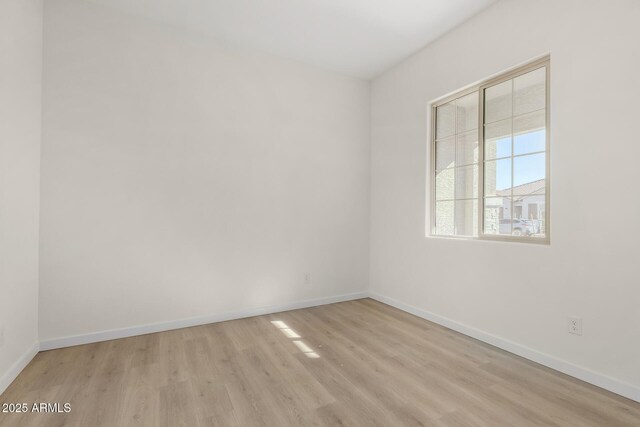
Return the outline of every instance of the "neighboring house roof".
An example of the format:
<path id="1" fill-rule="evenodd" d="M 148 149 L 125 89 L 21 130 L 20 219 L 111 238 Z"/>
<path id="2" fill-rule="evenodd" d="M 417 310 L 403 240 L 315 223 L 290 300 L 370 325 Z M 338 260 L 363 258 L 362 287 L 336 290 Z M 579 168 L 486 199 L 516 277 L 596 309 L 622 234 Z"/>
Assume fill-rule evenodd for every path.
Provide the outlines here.
<path id="1" fill-rule="evenodd" d="M 512 189 L 515 197 L 518 198 L 535 195 L 541 195 L 545 193 L 545 179 L 541 179 L 532 182 L 519 185 L 512 188 L 501 190 L 496 191 L 496 195 L 506 197 L 511 196 Z"/>

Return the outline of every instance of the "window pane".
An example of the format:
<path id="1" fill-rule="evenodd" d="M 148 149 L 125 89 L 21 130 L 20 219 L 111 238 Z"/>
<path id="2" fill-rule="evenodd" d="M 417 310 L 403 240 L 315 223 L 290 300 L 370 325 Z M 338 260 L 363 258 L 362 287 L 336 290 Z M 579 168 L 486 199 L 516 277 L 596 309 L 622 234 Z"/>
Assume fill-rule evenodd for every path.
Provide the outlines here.
<path id="1" fill-rule="evenodd" d="M 528 183 L 520 185 L 514 187 L 512 192 L 514 197 L 519 196 L 529 196 L 533 195 L 544 194 L 546 191 L 545 182 L 545 178 Z"/>
<path id="2" fill-rule="evenodd" d="M 513 101 L 513 114 L 517 115 L 545 108 L 545 103 L 546 91 L 545 87 L 546 75 L 546 69 L 543 67 L 515 78 L 513 81 L 513 88 L 514 92 Z"/>
<path id="3" fill-rule="evenodd" d="M 478 136 L 477 131 L 473 131 L 456 136 L 456 166 L 466 165 L 473 164 L 478 162 Z"/>
<path id="4" fill-rule="evenodd" d="M 435 234 L 440 235 L 454 235 L 454 201 L 446 201 L 444 202 L 436 202 L 435 209 Z"/>
<path id="5" fill-rule="evenodd" d="M 453 102 L 448 103 L 443 105 L 436 108 L 436 139 L 440 139 L 454 135 L 455 129 L 455 106 Z"/>
<path id="6" fill-rule="evenodd" d="M 479 97 L 478 92 L 475 92 L 456 100 L 457 113 L 456 120 L 456 125 L 457 133 L 465 132 L 477 129 L 478 125 L 478 107 Z"/>
<path id="7" fill-rule="evenodd" d="M 503 83 L 485 89 L 485 105 L 484 118 L 485 124 L 494 122 L 512 117 L 512 81 L 510 80 Z"/>
<path id="8" fill-rule="evenodd" d="M 478 169 L 477 164 L 473 166 L 469 166 L 456 168 L 456 175 L 455 179 L 456 183 L 456 188 L 455 199 L 463 199 L 478 198 Z"/>
<path id="9" fill-rule="evenodd" d="M 440 170 L 455 166 L 455 139 L 456 138 L 452 137 L 447 139 L 436 141 L 436 170 Z"/>
<path id="10" fill-rule="evenodd" d="M 478 176 L 479 172 L 478 115 L 479 92 L 475 91 L 436 108 L 435 175 L 435 195 L 434 218 L 435 226 L 434 233 L 442 235 L 477 235 Z M 468 202 L 460 199 L 470 199 Z M 475 205 L 475 215 L 473 211 Z"/>
<path id="11" fill-rule="evenodd" d="M 436 200 L 450 200 L 454 199 L 454 169 L 448 169 L 436 172 Z"/>
<path id="12" fill-rule="evenodd" d="M 514 155 L 524 154 L 533 152 L 544 151 L 546 147 L 545 114 L 545 110 L 541 110 L 536 112 L 527 114 L 514 118 Z"/>
<path id="13" fill-rule="evenodd" d="M 515 187 L 522 186 L 527 187 L 531 185 L 535 185 L 545 179 L 546 168 L 545 165 L 545 153 L 538 153 L 540 154 L 527 155 L 514 158 L 513 171 L 513 179 L 514 191 L 516 191 Z"/>
<path id="14" fill-rule="evenodd" d="M 514 223 L 514 228 L 520 227 L 523 235 L 534 237 L 544 237 L 545 233 L 545 193 L 541 193 L 522 196 L 514 196 L 514 218 L 520 219 L 519 224 Z"/>
<path id="15" fill-rule="evenodd" d="M 484 155 L 486 160 L 511 156 L 512 121 L 510 117 L 509 119 L 496 122 L 485 126 L 485 151 Z"/>
<path id="16" fill-rule="evenodd" d="M 478 203 L 475 199 L 470 201 L 455 201 L 455 231 L 456 235 L 466 235 L 470 236 L 477 235 L 478 219 Z"/>
<path id="17" fill-rule="evenodd" d="M 484 180 L 485 186 L 484 188 L 485 196 L 509 196 L 511 187 L 511 158 L 500 160 L 485 162 L 484 175 Z"/>
<path id="18" fill-rule="evenodd" d="M 512 235 L 512 230 L 511 209 L 512 209 L 510 197 L 489 197 L 484 199 L 484 233 L 494 235 Z"/>
<path id="19" fill-rule="evenodd" d="M 483 180 L 484 198 L 483 225 L 485 234 L 510 235 L 532 237 L 544 237 L 545 230 L 546 154 L 547 137 L 546 106 L 547 102 L 546 95 L 546 65 L 493 86 L 484 89 L 484 149 Z"/>
<path id="20" fill-rule="evenodd" d="M 514 206 L 514 217 L 517 212 L 519 217 L 513 219 L 511 225 L 512 229 L 511 234 L 514 236 L 529 236 L 532 234 L 530 225 L 529 221 L 524 220 L 520 218 L 522 214 L 522 206 Z"/>
<path id="21" fill-rule="evenodd" d="M 532 196 L 522 200 L 522 204 L 525 210 L 523 216 L 527 221 L 529 227 L 528 231 L 532 237 L 544 237 L 546 234 L 546 202 L 544 194 L 539 194 L 535 196 Z"/>

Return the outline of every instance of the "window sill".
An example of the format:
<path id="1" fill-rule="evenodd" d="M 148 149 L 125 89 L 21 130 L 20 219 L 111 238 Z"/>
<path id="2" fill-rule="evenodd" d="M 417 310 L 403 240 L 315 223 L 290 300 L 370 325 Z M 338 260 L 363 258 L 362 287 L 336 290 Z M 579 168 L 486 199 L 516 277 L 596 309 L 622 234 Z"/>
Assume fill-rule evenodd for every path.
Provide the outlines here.
<path id="1" fill-rule="evenodd" d="M 518 243 L 531 244 L 539 246 L 550 246 L 550 240 L 548 236 L 545 238 L 533 238 L 513 236 L 512 237 L 506 236 L 451 236 L 427 234 L 425 237 L 428 239 L 441 240 L 468 241 L 503 243 Z"/>

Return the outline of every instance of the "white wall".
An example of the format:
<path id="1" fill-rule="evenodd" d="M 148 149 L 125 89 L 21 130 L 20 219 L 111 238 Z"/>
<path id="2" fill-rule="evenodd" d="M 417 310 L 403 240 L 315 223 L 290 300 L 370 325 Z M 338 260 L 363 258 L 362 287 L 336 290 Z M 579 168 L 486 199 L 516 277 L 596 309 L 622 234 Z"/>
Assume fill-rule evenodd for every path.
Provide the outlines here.
<path id="1" fill-rule="evenodd" d="M 640 148 L 638 132 L 640 108 L 640 2 L 633 0 L 548 0 L 530 1 L 502 0 L 372 82 L 371 290 L 390 298 L 606 376 L 635 387 L 636 399 L 640 397 L 640 280 L 637 220 L 640 216 Z M 551 246 L 425 238 L 425 206 L 427 198 L 427 102 L 547 52 L 551 54 Z M 584 336 L 567 334 L 567 315 L 584 317 Z"/>
<path id="2" fill-rule="evenodd" d="M 52 0 L 45 4 L 45 29 L 43 107 L 40 334 L 43 340 L 274 305 L 365 290 L 368 282 L 369 170 L 369 83 L 270 56 L 225 48 L 206 38 L 80 1 Z M 311 272 L 311 285 L 304 284 L 304 272 Z"/>
<path id="3" fill-rule="evenodd" d="M 39 175 L 42 62 L 42 0 L 0 0 L 0 394 L 32 355 L 38 339 L 38 236 Z M 4 340 L 1 336 L 4 329 Z"/>

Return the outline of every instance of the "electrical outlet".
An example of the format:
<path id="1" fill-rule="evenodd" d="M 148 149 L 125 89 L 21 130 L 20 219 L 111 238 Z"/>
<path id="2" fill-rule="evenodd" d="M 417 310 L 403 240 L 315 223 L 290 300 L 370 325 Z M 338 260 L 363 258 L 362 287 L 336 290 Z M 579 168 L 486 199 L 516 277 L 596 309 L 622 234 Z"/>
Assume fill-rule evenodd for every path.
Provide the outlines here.
<path id="1" fill-rule="evenodd" d="M 304 278 L 304 283 L 307 285 L 311 284 L 311 274 L 309 273 L 305 273 Z"/>
<path id="2" fill-rule="evenodd" d="M 582 335 L 582 318 L 576 317 L 568 317 L 568 330 L 569 334 Z"/>

